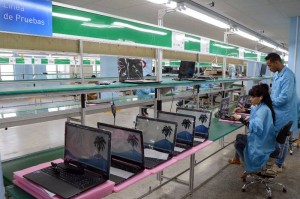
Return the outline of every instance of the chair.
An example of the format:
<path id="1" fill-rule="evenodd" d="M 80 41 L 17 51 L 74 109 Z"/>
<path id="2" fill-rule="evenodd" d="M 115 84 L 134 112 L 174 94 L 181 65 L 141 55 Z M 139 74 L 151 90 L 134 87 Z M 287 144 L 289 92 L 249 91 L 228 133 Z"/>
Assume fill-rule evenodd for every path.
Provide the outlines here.
<path id="1" fill-rule="evenodd" d="M 287 192 L 286 187 L 282 184 L 274 181 L 275 177 L 276 177 L 276 173 L 271 173 L 266 171 L 269 171 L 266 169 L 262 169 L 264 170 L 255 175 L 250 175 L 251 181 L 245 183 L 242 188 L 242 191 L 245 192 L 247 187 L 252 184 L 259 183 L 261 183 L 265 185 L 265 188 L 268 194 L 268 199 L 270 199 L 272 198 L 272 194 L 271 189 L 269 185 L 271 184 L 275 184 L 280 186 L 281 187 L 283 192 L 285 193 Z M 276 138 L 276 140 L 279 144 L 283 144 L 286 142 L 285 141 L 290 134 L 290 129 L 293 123 L 294 122 L 290 121 L 280 130 Z M 272 155 L 273 154 L 269 155 L 272 156 Z M 243 180 L 246 181 L 246 180 L 247 179 Z"/>

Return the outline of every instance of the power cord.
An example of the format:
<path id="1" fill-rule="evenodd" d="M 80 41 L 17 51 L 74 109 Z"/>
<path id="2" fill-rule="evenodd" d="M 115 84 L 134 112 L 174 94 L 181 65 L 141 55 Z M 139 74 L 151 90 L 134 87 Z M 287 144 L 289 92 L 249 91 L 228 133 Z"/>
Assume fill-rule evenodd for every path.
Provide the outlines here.
<path id="1" fill-rule="evenodd" d="M 173 92 L 173 88 L 171 88 L 172 102 L 171 103 L 170 112 L 171 112 L 174 100 L 174 96 L 172 90 Z"/>
<path id="2" fill-rule="evenodd" d="M 113 98 L 113 92 L 112 95 L 112 100 L 111 111 L 113 115 L 114 119 L 114 126 L 115 124 L 116 112 L 116 108 Z"/>

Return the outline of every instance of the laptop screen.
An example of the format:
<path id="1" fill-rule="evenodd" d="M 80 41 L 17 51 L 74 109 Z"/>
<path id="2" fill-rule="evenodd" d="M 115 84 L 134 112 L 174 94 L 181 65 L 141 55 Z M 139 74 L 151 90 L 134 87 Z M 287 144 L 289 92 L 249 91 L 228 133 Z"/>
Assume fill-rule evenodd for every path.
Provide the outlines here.
<path id="1" fill-rule="evenodd" d="M 118 61 L 119 80 L 120 82 L 124 82 L 126 80 L 139 80 L 143 79 L 143 61 L 140 59 L 121 58 L 119 58 Z"/>
<path id="2" fill-rule="evenodd" d="M 195 70 L 195 62 L 189 61 L 181 61 L 178 74 L 178 78 L 192 78 Z"/>
<path id="3" fill-rule="evenodd" d="M 65 146 L 64 161 L 75 165 L 81 167 L 94 171 L 94 172 L 101 171 L 108 175 L 109 174 L 111 149 L 111 135 L 109 131 L 105 131 L 100 129 L 94 128 L 72 123 L 66 122 L 65 129 Z"/>
<path id="4" fill-rule="evenodd" d="M 127 160 L 131 163 L 136 165 L 137 163 L 141 165 L 143 165 L 144 164 L 143 159 L 144 155 L 143 152 L 144 150 L 143 145 L 143 141 L 142 132 L 138 130 L 122 127 L 112 125 L 98 122 L 98 124 L 97 122 L 98 128 L 110 131 L 112 132 L 111 137 L 111 142 L 112 146 L 111 149 L 112 157 L 125 161 Z"/>
<path id="5" fill-rule="evenodd" d="M 176 113 L 160 111 L 158 111 L 158 119 L 159 119 L 176 122 L 178 124 L 177 129 L 176 141 L 186 143 L 192 144 L 194 139 L 195 120 L 195 116 L 187 115 Z"/>
<path id="6" fill-rule="evenodd" d="M 220 103 L 220 108 L 219 110 L 221 115 L 227 115 L 229 113 L 229 109 L 230 97 L 225 97 L 227 98 L 222 98 L 221 102 Z"/>
<path id="7" fill-rule="evenodd" d="M 238 100 L 237 103 L 236 107 L 240 108 L 244 108 L 245 102 L 245 101 L 247 97 L 246 95 L 241 95 Z"/>
<path id="8" fill-rule="evenodd" d="M 209 130 L 211 121 L 212 113 L 210 110 L 204 110 L 198 109 L 200 110 L 192 109 L 182 108 L 178 107 L 177 109 L 177 113 L 178 113 L 195 116 L 196 120 L 195 121 L 195 136 L 197 136 L 201 137 L 208 138 L 209 134 Z"/>
<path id="9" fill-rule="evenodd" d="M 140 116 L 136 116 L 136 129 L 140 129 L 143 133 L 144 145 L 145 148 L 152 148 L 171 154 L 174 150 L 175 137 L 177 128 L 177 123 L 163 120 L 145 117 Z"/>

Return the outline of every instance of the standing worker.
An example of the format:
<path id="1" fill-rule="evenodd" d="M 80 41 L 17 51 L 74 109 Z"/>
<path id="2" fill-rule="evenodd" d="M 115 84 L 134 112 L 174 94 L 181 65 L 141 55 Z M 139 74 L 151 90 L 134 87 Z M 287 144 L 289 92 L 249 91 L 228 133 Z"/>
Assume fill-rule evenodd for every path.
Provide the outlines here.
<path id="1" fill-rule="evenodd" d="M 281 58 L 277 53 L 269 53 L 265 58 L 267 64 L 271 72 L 275 73 L 273 78 L 271 96 L 273 107 L 274 108 L 276 121 L 275 122 L 275 131 L 278 133 L 281 128 L 290 121 L 294 122 L 291 128 L 291 132 L 297 130 L 297 102 L 298 100 L 296 92 L 296 81 L 294 73 L 287 67 L 283 65 Z M 287 139 L 285 143 L 279 145 L 280 153 L 274 164 L 271 169 L 276 172 L 282 172 L 282 166 L 284 162 L 288 149 L 289 140 Z"/>

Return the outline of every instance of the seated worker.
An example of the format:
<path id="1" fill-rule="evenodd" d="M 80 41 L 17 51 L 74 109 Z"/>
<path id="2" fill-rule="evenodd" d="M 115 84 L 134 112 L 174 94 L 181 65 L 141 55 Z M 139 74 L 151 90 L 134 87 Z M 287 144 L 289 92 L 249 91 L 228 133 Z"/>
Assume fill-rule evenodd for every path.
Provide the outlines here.
<path id="1" fill-rule="evenodd" d="M 153 88 L 146 88 L 144 89 L 140 89 L 136 90 L 136 95 L 139 96 L 143 96 L 148 95 L 154 93 L 155 93 L 155 89 Z M 147 108 L 143 108 L 141 109 L 141 113 L 143 116 L 147 116 L 148 115 Z M 152 105 L 147 105 L 147 107 L 150 107 L 154 105 Z"/>
<path id="2" fill-rule="evenodd" d="M 238 164 L 240 160 L 244 161 L 246 171 L 242 174 L 241 178 L 245 179 L 248 174 L 255 173 L 262 169 L 267 162 L 271 153 L 275 151 L 276 141 L 276 135 L 274 127 L 275 115 L 272 105 L 272 103 L 269 92 L 269 88 L 267 84 L 260 84 L 262 85 L 257 85 L 250 89 L 249 94 L 251 98 L 251 110 L 249 119 L 246 119 L 246 117 L 235 113 L 231 116 L 236 120 L 239 120 L 245 124 L 249 124 L 248 125 L 249 130 L 247 135 L 241 134 L 236 135 L 236 141 L 235 146 L 236 150 L 236 154 L 234 158 L 229 160 L 229 163 L 234 164 Z"/>

